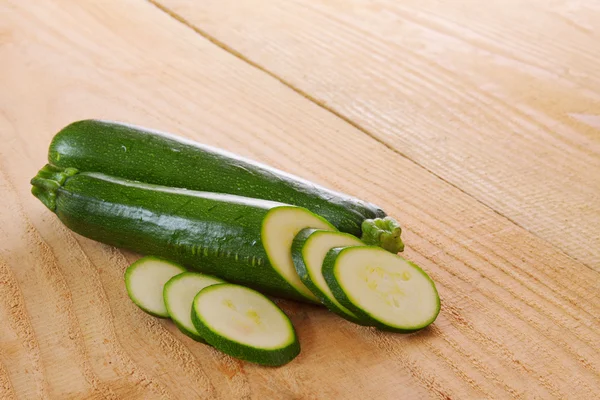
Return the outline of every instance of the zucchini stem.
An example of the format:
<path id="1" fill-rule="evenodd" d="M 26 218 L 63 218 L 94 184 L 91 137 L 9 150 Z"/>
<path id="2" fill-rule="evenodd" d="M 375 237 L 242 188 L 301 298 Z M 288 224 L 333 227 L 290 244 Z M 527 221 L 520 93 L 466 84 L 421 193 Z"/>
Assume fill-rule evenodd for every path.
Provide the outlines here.
<path id="1" fill-rule="evenodd" d="M 404 244 L 401 238 L 401 234 L 402 230 L 400 224 L 394 219 L 388 216 L 384 218 L 369 219 L 362 221 L 362 235 L 361 239 L 365 244 L 370 245 L 378 246 L 392 253 L 402 252 L 404 249 Z"/>
<path id="2" fill-rule="evenodd" d="M 56 193 L 59 187 L 63 185 L 67 178 L 78 173 L 78 170 L 74 168 L 64 168 L 58 167 L 48 164 L 46 164 L 30 182 L 32 185 L 32 194 L 36 197 L 49 209 L 54 212 L 56 208 Z"/>

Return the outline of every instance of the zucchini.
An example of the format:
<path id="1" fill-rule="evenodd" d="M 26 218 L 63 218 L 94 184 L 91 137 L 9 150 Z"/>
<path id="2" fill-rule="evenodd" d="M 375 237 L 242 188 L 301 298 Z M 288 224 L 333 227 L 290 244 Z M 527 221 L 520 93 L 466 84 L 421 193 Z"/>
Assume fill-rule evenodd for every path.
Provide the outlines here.
<path id="1" fill-rule="evenodd" d="M 360 318 L 383 330 L 407 333 L 423 329 L 435 320 L 440 310 L 440 300 L 434 283 L 422 269 L 398 256 L 373 246 L 354 246 L 331 249 L 326 255 L 323 266 L 323 275 L 331 290 L 338 301 Z"/>
<path id="2" fill-rule="evenodd" d="M 237 358 L 268 366 L 278 366 L 288 363 L 300 353 L 300 346 L 293 325 L 287 316 L 270 300 L 260 293 L 242 286 L 230 284 L 216 284 L 201 290 L 194 299 L 191 314 L 191 318 L 199 333 L 207 342 L 220 351 Z"/>
<path id="3" fill-rule="evenodd" d="M 120 123 L 95 120 L 84 120 L 70 124 L 59 132 L 51 142 L 48 155 L 49 163 L 61 167 L 71 167 L 90 172 L 99 172 L 126 179 L 154 184 L 209 192 L 234 194 L 247 197 L 265 199 L 304 207 L 328 220 L 341 231 L 360 237 L 368 244 L 379 245 L 394 253 L 403 250 L 400 225 L 387 215 L 384 211 L 375 205 L 341 193 L 336 192 L 270 167 L 225 151 L 171 135 Z"/>
<path id="4" fill-rule="evenodd" d="M 191 318 L 192 301 L 198 292 L 208 286 L 225 282 L 219 278 L 194 272 L 185 272 L 171 278 L 164 286 L 163 293 L 164 303 L 169 315 L 174 323 L 180 330 L 183 333 L 195 340 L 201 342 L 205 342 L 193 324 Z"/>
<path id="5" fill-rule="evenodd" d="M 144 311 L 154 316 L 162 318 L 168 318 L 169 314 L 167 309 L 163 300 L 163 288 L 166 282 L 170 280 L 173 276 L 180 274 L 186 271 L 184 267 L 168 261 L 159 259 L 155 257 L 148 256 L 140 259 L 132 264 L 126 269 L 125 276 L 125 285 L 129 296 L 134 303 Z"/>
<path id="6" fill-rule="evenodd" d="M 336 230 L 327 221 L 303 208 L 259 199 L 253 199 L 225 194 L 210 193 L 158 186 L 121 179 L 98 173 L 79 172 L 72 168 L 64 169 L 47 165 L 32 180 L 32 192 L 70 229 L 86 237 L 108 244 L 132 250 L 142 254 L 152 254 L 227 280 L 247 285 L 277 296 L 314 302 L 319 301 L 302 283 L 294 268 L 290 251 L 293 239 L 298 232 L 307 227 Z"/>
<path id="7" fill-rule="evenodd" d="M 332 293 L 328 286 L 322 273 L 323 261 L 328 251 L 334 247 L 353 246 L 365 245 L 359 239 L 346 233 L 320 230 L 310 228 L 306 228 L 299 232 L 294 239 L 292 246 L 292 257 L 295 268 L 302 281 L 323 304 L 331 311 L 352 322 L 363 325 L 368 325 L 368 323 L 360 320 L 354 313 L 339 303 Z"/>

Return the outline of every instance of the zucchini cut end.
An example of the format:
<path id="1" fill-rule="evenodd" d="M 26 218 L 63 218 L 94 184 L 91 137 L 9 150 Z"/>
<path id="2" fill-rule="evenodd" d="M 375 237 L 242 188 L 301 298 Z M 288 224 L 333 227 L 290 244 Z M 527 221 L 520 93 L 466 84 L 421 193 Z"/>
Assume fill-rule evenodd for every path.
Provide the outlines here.
<path id="1" fill-rule="evenodd" d="M 318 298 L 307 288 L 298 275 L 295 269 L 291 253 L 292 244 L 295 237 L 302 229 L 309 228 L 316 228 L 324 230 L 338 231 L 335 227 L 323 218 L 302 207 L 284 205 L 272 208 L 267 214 L 263 221 L 261 232 L 261 239 L 270 262 L 273 267 L 282 277 L 286 281 L 305 299 L 310 302 L 319 303 Z"/>

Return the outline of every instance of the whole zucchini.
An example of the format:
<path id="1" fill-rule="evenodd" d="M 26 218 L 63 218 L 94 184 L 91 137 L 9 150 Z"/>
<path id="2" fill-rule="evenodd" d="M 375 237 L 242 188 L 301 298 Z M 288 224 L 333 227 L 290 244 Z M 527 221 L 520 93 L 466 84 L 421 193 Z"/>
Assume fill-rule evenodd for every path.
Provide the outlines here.
<path id="1" fill-rule="evenodd" d="M 294 237 L 301 230 L 308 227 L 330 230 L 336 229 L 324 219 L 301 207 L 268 201 L 231 195 L 178 189 L 125 180 L 98 173 L 79 172 L 73 168 L 63 168 L 47 165 L 32 180 L 32 192 L 70 229 L 91 239 L 144 254 L 158 256 L 227 280 L 249 286 L 277 296 L 318 303 L 318 299 L 304 286 L 294 268 L 290 252 Z"/>
<path id="2" fill-rule="evenodd" d="M 386 215 L 384 211 L 375 205 L 323 187 L 273 168 L 219 149 L 167 134 L 115 122 L 92 120 L 83 120 L 68 125 L 55 136 L 50 146 L 48 158 L 51 164 L 62 167 L 72 167 L 83 171 L 98 172 L 126 179 L 148 183 L 218 193 L 224 193 L 291 204 L 303 207 L 325 218 L 340 230 L 362 238 L 367 244 L 378 245 L 392 252 L 402 251 L 401 229 L 398 223 Z"/>

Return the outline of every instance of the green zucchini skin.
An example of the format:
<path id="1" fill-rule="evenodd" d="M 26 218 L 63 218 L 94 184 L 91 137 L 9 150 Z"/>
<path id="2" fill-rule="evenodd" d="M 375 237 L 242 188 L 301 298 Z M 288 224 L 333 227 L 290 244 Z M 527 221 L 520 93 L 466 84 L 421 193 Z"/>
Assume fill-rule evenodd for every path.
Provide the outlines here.
<path id="1" fill-rule="evenodd" d="M 182 333 L 195 341 L 200 343 L 207 344 L 204 338 L 191 332 L 183 326 L 177 322 L 176 321 L 172 321 L 174 324 L 179 330 Z"/>
<path id="2" fill-rule="evenodd" d="M 32 181 L 32 192 L 71 230 L 91 239 L 111 245 L 167 259 L 229 281 L 246 285 L 276 296 L 303 301 L 308 301 L 272 267 L 261 240 L 262 222 L 269 212 L 284 207 L 298 207 L 267 201 L 222 194 L 199 192 L 182 189 L 164 187 L 125 180 L 97 173 L 79 173 L 73 168 L 64 169 L 53 166 L 45 166 Z"/>
<path id="3" fill-rule="evenodd" d="M 375 205 L 341 193 L 336 192 L 284 172 L 228 152 L 171 135 L 121 123 L 97 120 L 82 120 L 69 125 L 56 134 L 50 145 L 48 156 L 49 163 L 61 167 L 72 167 L 83 171 L 98 172 L 126 179 L 160 185 L 217 193 L 227 193 L 242 196 L 270 200 L 303 207 L 328 220 L 339 230 L 360 237 L 363 229 L 363 222 L 385 217 L 386 213 Z M 383 244 L 392 252 L 403 251 L 399 227 L 392 235 L 392 242 L 388 238 Z M 369 243 L 376 244 L 380 237 L 369 232 Z"/>

